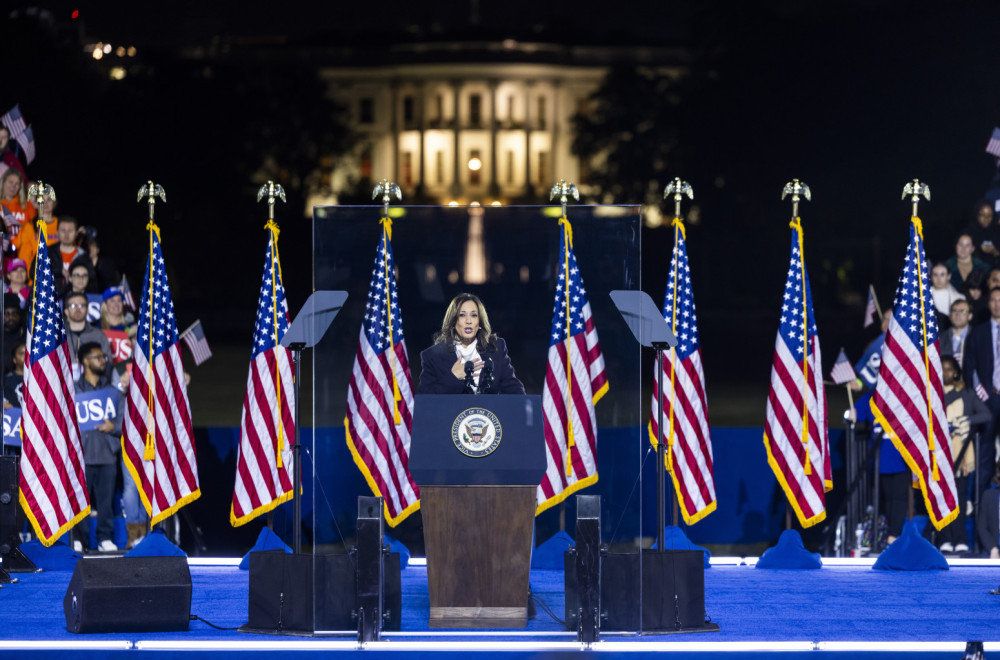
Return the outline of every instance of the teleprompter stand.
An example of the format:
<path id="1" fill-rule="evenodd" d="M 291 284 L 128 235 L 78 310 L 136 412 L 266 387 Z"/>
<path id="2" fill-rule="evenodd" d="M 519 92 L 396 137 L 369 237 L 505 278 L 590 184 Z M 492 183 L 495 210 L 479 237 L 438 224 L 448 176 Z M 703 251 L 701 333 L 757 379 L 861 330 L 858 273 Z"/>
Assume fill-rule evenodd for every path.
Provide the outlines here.
<path id="1" fill-rule="evenodd" d="M 293 550 L 297 555 L 301 550 L 301 506 L 300 495 L 302 479 L 301 466 L 300 423 L 301 412 L 300 395 L 301 354 L 304 349 L 313 347 L 320 341 L 343 306 L 348 296 L 347 291 L 315 291 L 307 300 L 288 328 L 281 340 L 281 345 L 292 351 L 295 374 L 295 435 L 293 447 L 294 474 L 293 479 Z"/>
<path id="2" fill-rule="evenodd" d="M 609 553 L 601 562 L 601 584 L 605 588 L 600 598 L 602 613 L 607 612 L 606 629 L 633 630 L 654 634 L 719 631 L 718 624 L 706 623 L 704 604 L 704 554 L 697 550 L 667 550 L 665 539 L 666 517 L 666 442 L 658 441 L 657 446 L 657 546 L 655 550 L 641 553 Z M 665 352 L 677 345 L 677 341 L 656 305 L 645 292 L 617 290 L 609 294 L 637 341 L 642 345 L 655 348 L 658 391 L 663 394 L 663 361 Z M 663 429 L 663 408 L 661 404 L 658 416 L 658 428 Z"/>
<path id="3" fill-rule="evenodd" d="M 401 616 L 400 561 L 398 553 L 389 553 L 384 541 L 383 506 L 381 497 L 362 496 L 358 498 L 357 544 L 348 555 L 301 554 L 301 492 L 300 396 L 301 352 L 319 342 L 347 299 L 345 291 L 316 291 L 308 299 L 285 333 L 281 344 L 292 351 L 295 370 L 295 412 L 293 518 L 293 554 L 276 551 L 251 553 L 248 623 L 240 628 L 241 632 L 292 635 L 356 634 L 359 642 L 378 641 L 383 629 L 399 631 Z"/>

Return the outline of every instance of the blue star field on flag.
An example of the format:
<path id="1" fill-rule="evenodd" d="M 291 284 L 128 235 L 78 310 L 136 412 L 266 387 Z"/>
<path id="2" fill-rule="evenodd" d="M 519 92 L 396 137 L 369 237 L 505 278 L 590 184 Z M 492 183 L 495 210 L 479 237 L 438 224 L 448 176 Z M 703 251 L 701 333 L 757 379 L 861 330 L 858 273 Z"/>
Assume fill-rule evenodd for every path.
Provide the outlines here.
<path id="1" fill-rule="evenodd" d="M 678 342 L 676 348 L 678 359 L 683 360 L 699 349 L 700 345 L 698 333 L 695 305 L 691 285 L 690 272 L 685 240 L 683 234 L 678 232 L 669 271 L 663 310 L 663 314 L 669 325 L 673 326 L 674 310 L 675 270 L 676 269 L 678 284 L 676 337 Z"/>
<path id="2" fill-rule="evenodd" d="M 392 343 L 399 343 L 403 341 L 402 321 L 394 272 L 394 262 L 391 244 L 384 239 L 380 244 L 375 260 L 366 303 L 366 313 L 364 319 L 365 336 L 374 351 L 378 354 L 382 353 L 390 346 L 389 329 L 391 320 Z M 390 319 L 387 313 L 387 307 L 392 310 Z"/>
<path id="3" fill-rule="evenodd" d="M 37 262 L 35 294 L 34 318 L 29 328 L 32 361 L 37 361 L 50 353 L 66 340 L 60 304 L 56 301 L 54 280 L 51 270 L 45 240 L 40 240 L 36 258 Z"/>
<path id="4" fill-rule="evenodd" d="M 928 271 L 922 242 L 917 240 L 915 227 L 911 223 L 910 232 L 910 239 L 903 270 L 901 274 L 892 312 L 894 318 L 916 347 L 924 347 L 922 315 L 926 320 L 926 345 L 930 346 L 938 339 L 938 330 L 935 309 L 928 278 Z M 921 281 L 924 295 L 923 307 L 920 299 Z M 918 275 L 918 263 L 920 266 Z"/>
<path id="5" fill-rule="evenodd" d="M 160 355 L 179 340 L 173 305 L 164 264 L 158 232 L 154 231 L 152 243 L 152 274 L 147 266 L 140 306 L 140 322 L 137 337 L 137 350 L 148 357 L 150 350 L 150 322 L 152 325 L 153 357 Z M 153 282 L 153 299 L 150 305 L 150 278 Z"/>
<path id="6" fill-rule="evenodd" d="M 572 247 L 569 247 L 568 264 L 569 308 L 570 336 L 574 336 L 585 331 L 585 320 L 583 316 L 583 310 L 588 301 Z M 566 318 L 567 295 L 566 288 L 566 259 L 561 259 L 553 313 L 553 317 L 550 346 L 557 344 L 567 339 Z M 561 242 L 560 257 L 564 255 L 567 248 L 564 236 Z"/>
<path id="7" fill-rule="evenodd" d="M 274 247 L 274 240 L 272 235 L 266 254 L 264 272 L 259 297 L 253 344 L 252 356 L 255 357 L 259 354 L 274 348 L 281 340 L 288 328 L 288 309 L 279 266 L 276 262 L 272 262 L 272 251 Z M 277 325 L 277 338 L 275 334 L 275 321 Z M 278 307 L 275 311 L 275 302 Z"/>
<path id="8" fill-rule="evenodd" d="M 817 333 L 808 276 L 806 271 L 804 287 L 802 277 L 804 270 L 801 260 L 797 230 L 792 229 L 793 236 L 790 263 L 783 295 L 782 312 L 779 331 L 786 345 L 795 357 L 800 360 L 809 355 L 812 347 L 803 347 L 804 336 L 803 315 L 803 296 L 805 296 L 808 313 L 808 330 L 810 337 Z"/>

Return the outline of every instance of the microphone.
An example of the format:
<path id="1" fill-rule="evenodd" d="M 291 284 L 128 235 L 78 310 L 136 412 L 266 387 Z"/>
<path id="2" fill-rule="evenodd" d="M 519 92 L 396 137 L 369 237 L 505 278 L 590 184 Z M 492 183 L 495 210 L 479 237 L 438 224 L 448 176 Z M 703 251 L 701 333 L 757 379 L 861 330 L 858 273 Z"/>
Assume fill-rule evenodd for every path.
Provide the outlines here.
<path id="1" fill-rule="evenodd" d="M 492 393 L 494 386 L 494 364 L 492 359 L 488 357 L 484 358 L 484 365 L 480 375 L 480 385 L 479 389 L 480 393 Z"/>
<path id="2" fill-rule="evenodd" d="M 464 393 L 469 394 L 475 393 L 474 372 L 474 364 L 471 360 L 465 362 L 464 366 L 465 372 Z"/>

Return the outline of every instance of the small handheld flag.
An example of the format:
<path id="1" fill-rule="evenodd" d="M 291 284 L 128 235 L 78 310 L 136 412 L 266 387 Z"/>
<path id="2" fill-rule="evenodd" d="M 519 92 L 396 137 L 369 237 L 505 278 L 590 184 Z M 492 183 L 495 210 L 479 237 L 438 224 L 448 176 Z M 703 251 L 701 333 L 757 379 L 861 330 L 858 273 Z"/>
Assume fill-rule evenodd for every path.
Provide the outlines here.
<path id="1" fill-rule="evenodd" d="M 876 322 L 881 320 L 882 315 L 873 286 L 869 284 L 868 292 L 868 296 L 866 304 L 864 320 L 864 327 L 866 328 Z"/>
<path id="2" fill-rule="evenodd" d="M 212 356 L 200 319 L 196 321 L 186 329 L 180 336 L 190 350 L 195 361 L 196 366 L 200 366 L 205 361 Z"/>
<path id="3" fill-rule="evenodd" d="M 835 384 L 840 385 L 853 381 L 857 379 L 857 375 L 847 357 L 843 348 L 841 348 L 830 375 Z"/>
<path id="4" fill-rule="evenodd" d="M 1000 158 L 1000 127 L 995 127 L 985 149 L 986 152 L 996 157 Z"/>

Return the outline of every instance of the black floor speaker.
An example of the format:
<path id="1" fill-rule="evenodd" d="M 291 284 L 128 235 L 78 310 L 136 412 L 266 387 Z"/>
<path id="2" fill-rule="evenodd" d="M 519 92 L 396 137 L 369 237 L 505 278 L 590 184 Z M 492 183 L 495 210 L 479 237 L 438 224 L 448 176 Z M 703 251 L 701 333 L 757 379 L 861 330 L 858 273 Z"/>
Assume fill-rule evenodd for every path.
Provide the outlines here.
<path id="1" fill-rule="evenodd" d="M 640 631 L 652 634 L 719 631 L 719 625 L 709 622 L 705 609 L 704 566 L 704 552 L 695 550 L 669 550 L 664 552 L 646 551 L 642 553 L 642 571 L 640 575 L 640 553 L 609 553 L 602 558 L 601 589 L 602 631 Z M 565 556 L 566 623 L 569 630 L 576 630 L 578 601 L 575 558 L 567 552 Z M 642 597 L 641 628 L 640 623 L 640 592 Z"/>
<path id="2" fill-rule="evenodd" d="M 154 632 L 182 631 L 188 629 L 192 594 L 192 584 L 186 557 L 129 557 L 84 559 L 78 560 L 63 601 L 67 630 L 74 633 Z"/>
<path id="3" fill-rule="evenodd" d="M 250 553 L 248 622 L 240 631 L 272 634 L 309 635 L 316 633 L 356 631 L 359 625 L 353 613 L 356 608 L 356 581 L 354 559 L 348 555 L 327 555 L 289 554 L 279 550 Z M 399 553 L 390 553 L 384 557 L 383 610 L 388 616 L 382 630 L 401 630 L 401 570 Z"/>

